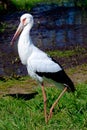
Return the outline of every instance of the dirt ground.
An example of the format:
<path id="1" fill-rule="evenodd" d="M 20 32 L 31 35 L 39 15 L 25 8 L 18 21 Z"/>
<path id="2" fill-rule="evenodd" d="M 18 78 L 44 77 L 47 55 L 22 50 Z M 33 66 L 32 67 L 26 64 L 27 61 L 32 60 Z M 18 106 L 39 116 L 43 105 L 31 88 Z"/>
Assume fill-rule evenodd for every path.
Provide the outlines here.
<path id="1" fill-rule="evenodd" d="M 83 83 L 87 83 L 87 65 L 81 65 L 77 66 L 71 69 L 71 68 L 66 70 L 67 73 L 70 77 L 74 83 L 74 84 L 78 85 L 76 84 Z"/>
<path id="2" fill-rule="evenodd" d="M 37 94 L 36 89 L 39 85 L 40 86 L 36 81 L 30 78 L 28 79 L 27 77 L 27 79 L 23 81 L 23 85 L 22 82 L 20 80 L 16 82 L 19 82 L 15 84 L 14 82 L 13 85 L 9 86 L 8 84 L 6 88 L 4 86 L 4 88 L 0 86 L 0 97 L 5 96 L 10 96 L 14 97 L 27 99 L 28 97 L 28 99 L 32 98 Z M 65 70 L 68 75 L 72 80 L 76 88 L 78 84 L 83 83 L 87 83 L 87 65 L 81 65 L 79 66 L 67 69 L 65 69 Z M 45 83 L 44 81 L 46 87 L 52 87 L 55 85 L 51 83 L 50 85 L 50 82 L 45 81 Z"/>

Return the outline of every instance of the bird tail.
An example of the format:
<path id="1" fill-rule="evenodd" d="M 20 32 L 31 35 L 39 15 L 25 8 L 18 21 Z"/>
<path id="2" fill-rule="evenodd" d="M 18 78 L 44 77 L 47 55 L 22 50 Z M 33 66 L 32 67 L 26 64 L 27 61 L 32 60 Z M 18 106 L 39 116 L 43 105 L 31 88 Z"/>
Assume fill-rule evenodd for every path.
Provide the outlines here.
<path id="1" fill-rule="evenodd" d="M 54 81 L 64 84 L 64 86 L 68 88 L 68 91 L 74 92 L 75 91 L 75 87 L 72 81 L 68 76 L 63 69 L 62 70 L 56 73 L 55 77 L 52 78 Z"/>
<path id="2" fill-rule="evenodd" d="M 64 83 L 65 81 L 64 86 L 68 88 L 68 90 L 74 92 L 75 91 L 75 87 L 72 81 L 64 71 L 63 72 L 65 76 L 64 75 L 65 79 Z"/>
<path id="3" fill-rule="evenodd" d="M 63 85 L 68 88 L 68 91 L 74 92 L 75 91 L 75 87 L 72 81 L 70 81 L 66 84 Z"/>

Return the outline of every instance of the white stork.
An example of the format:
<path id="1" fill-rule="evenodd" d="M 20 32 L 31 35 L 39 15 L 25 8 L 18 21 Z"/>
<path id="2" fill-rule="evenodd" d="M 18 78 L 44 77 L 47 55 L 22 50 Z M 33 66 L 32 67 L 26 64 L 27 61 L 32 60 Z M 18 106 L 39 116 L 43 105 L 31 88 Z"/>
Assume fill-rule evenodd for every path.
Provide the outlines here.
<path id="1" fill-rule="evenodd" d="M 31 14 L 25 13 L 27 14 L 23 14 L 20 19 L 20 23 L 17 29 L 17 30 L 14 35 L 11 42 L 11 44 L 12 46 L 16 38 L 20 35 L 18 43 L 18 51 L 20 59 L 23 65 L 26 65 L 28 73 L 31 77 L 37 80 L 41 83 L 42 89 L 43 98 L 44 102 L 44 107 L 45 121 L 48 122 L 48 121 L 52 116 L 52 112 L 55 106 L 63 94 L 68 90 L 70 90 L 72 92 L 76 91 L 72 81 L 71 80 L 67 75 L 64 70 L 59 63 L 50 57 L 44 52 L 35 46 L 32 41 L 30 35 L 30 31 L 32 27 L 34 22 L 33 20 L 33 16 Z M 57 83 L 62 83 L 64 85 L 64 89 L 63 90 L 59 96 L 50 109 L 50 111 L 49 115 L 47 115 L 46 108 L 46 103 L 47 99 L 46 97 L 46 93 L 44 89 L 43 77 L 50 79 L 56 82 Z"/>

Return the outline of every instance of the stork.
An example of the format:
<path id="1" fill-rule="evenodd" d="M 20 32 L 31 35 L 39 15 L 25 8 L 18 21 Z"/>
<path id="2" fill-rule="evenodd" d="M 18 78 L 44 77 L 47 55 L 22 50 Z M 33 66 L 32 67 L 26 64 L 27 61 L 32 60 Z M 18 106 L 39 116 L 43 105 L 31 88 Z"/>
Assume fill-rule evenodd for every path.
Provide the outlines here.
<path id="1" fill-rule="evenodd" d="M 23 65 L 25 65 L 27 68 L 28 73 L 30 76 L 31 77 L 36 80 L 39 81 L 42 87 L 42 92 L 44 104 L 45 123 L 46 122 L 47 124 L 48 120 L 52 117 L 53 110 L 55 106 L 59 100 L 63 95 L 65 92 L 69 90 L 69 91 L 74 92 L 75 90 L 74 84 L 65 72 L 62 66 L 55 60 L 49 56 L 44 52 L 35 46 L 32 41 L 30 35 L 30 31 L 32 27 L 34 22 L 33 17 L 31 14 L 25 13 L 20 18 L 20 23 L 11 41 L 11 44 L 12 46 L 18 36 L 20 35 L 18 43 L 18 53 L 21 61 Z M 46 93 L 44 87 L 44 77 L 48 79 L 50 79 L 57 83 L 59 83 L 63 84 L 64 87 L 61 93 L 53 104 L 51 108 L 48 116 L 46 109 L 47 100 Z"/>

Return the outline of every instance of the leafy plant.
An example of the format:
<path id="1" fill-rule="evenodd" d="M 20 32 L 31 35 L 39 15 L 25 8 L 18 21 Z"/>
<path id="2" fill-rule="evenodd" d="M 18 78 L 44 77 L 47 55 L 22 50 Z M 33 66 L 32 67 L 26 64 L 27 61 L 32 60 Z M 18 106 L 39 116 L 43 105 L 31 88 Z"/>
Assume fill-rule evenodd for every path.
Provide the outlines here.
<path id="1" fill-rule="evenodd" d="M 49 124 L 45 124 L 44 117 L 43 102 L 42 91 L 40 86 L 36 87 L 33 88 L 34 84 L 35 86 L 37 85 L 33 80 L 28 77 L 20 77 L 17 79 L 10 78 L 6 78 L 5 80 L 0 81 L 0 86 L 3 86 L 0 89 L 1 90 L 8 93 L 0 98 L 0 129 L 3 130 L 11 129 L 12 130 L 32 130 L 30 129 L 36 130 L 34 129 L 38 130 L 42 129 L 43 130 L 52 130 L 56 129 L 65 130 L 65 129 L 70 130 L 70 129 L 77 130 L 87 129 L 87 113 L 86 115 L 87 107 L 87 84 L 83 83 L 77 84 L 76 87 L 76 91 L 73 95 L 73 93 L 65 93 L 55 108 L 53 112 L 53 116 L 51 120 L 47 123 Z M 49 114 L 49 110 L 52 104 L 58 96 L 60 94 L 61 90 L 60 90 L 51 84 L 51 86 L 47 81 L 46 83 L 46 87 L 45 87 L 47 95 L 47 111 Z M 22 88 L 26 88 L 26 86 L 30 87 L 31 86 L 37 93 L 32 99 L 29 95 L 30 92 L 30 94 L 33 92 L 26 91 L 29 93 L 24 93 L 25 96 L 29 96 L 28 97 L 26 100 L 25 98 L 21 96 L 21 97 L 18 96 L 14 97 L 14 95 L 10 94 L 9 88 L 13 87 L 14 83 L 18 88 L 20 85 L 20 91 Z M 3 87 L 5 88 L 5 91 L 4 91 Z M 14 85 L 14 89 L 15 91 L 15 87 Z"/>

